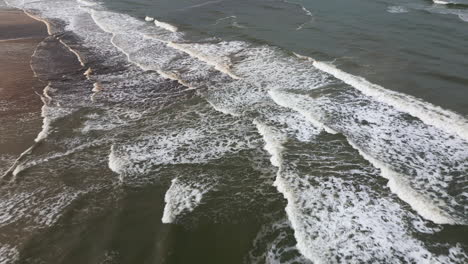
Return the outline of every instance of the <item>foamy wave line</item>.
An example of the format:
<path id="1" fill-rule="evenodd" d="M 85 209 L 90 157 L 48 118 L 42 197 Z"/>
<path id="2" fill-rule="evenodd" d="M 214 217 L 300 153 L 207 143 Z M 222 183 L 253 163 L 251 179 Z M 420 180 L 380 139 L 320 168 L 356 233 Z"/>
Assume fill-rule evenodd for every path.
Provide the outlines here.
<path id="1" fill-rule="evenodd" d="M 437 4 L 446 5 L 450 4 L 451 3 L 447 1 L 437 0 L 433 0 L 433 3 Z"/>
<path id="2" fill-rule="evenodd" d="M 50 97 L 47 93 L 51 86 L 47 86 L 44 90 L 45 95 L 41 97 L 44 104 L 43 105 L 41 109 L 41 117 L 43 118 L 43 122 L 42 129 L 38 134 L 34 141 L 39 142 L 44 140 L 48 137 L 51 132 L 52 128 L 52 122 L 56 121 L 56 120 L 65 116 L 71 113 L 71 112 L 66 109 L 62 108 L 55 109 L 55 111 L 52 110 L 52 107 L 49 106 L 49 101 L 48 101 Z"/>
<path id="3" fill-rule="evenodd" d="M 43 159 L 34 160 L 20 164 L 18 164 L 15 168 L 12 173 L 15 177 L 22 172 L 30 168 L 52 160 L 60 158 L 77 153 L 86 149 L 92 147 L 102 144 L 106 142 L 106 140 L 98 140 L 93 142 L 84 144 L 71 149 L 65 152 L 58 152 L 51 155 L 47 157 L 41 158 Z"/>
<path id="4" fill-rule="evenodd" d="M 298 213 L 299 209 L 296 206 L 293 201 L 295 201 L 294 193 L 289 187 L 285 180 L 284 181 L 280 175 L 280 169 L 278 175 L 274 183 L 275 186 L 279 192 L 283 194 L 284 197 L 288 202 L 285 209 L 292 227 L 294 231 L 294 235 L 297 242 L 296 246 L 300 253 L 305 257 L 310 260 L 314 263 L 324 263 L 321 259 L 317 258 L 317 254 L 311 251 L 307 245 L 306 240 L 302 239 L 296 230 L 301 230 L 301 220 Z"/>
<path id="5" fill-rule="evenodd" d="M 14 176 L 13 173 L 16 168 L 23 158 L 32 153 L 33 149 L 37 146 L 37 142 L 30 147 L 19 155 L 19 156 L 8 169 L 2 176 L 1 179 L 3 180 L 7 180 L 7 177 L 11 175 L 13 175 L 14 177 L 10 180 L 13 181 L 14 181 L 15 174 Z"/>
<path id="6" fill-rule="evenodd" d="M 386 164 L 374 158 L 366 153 L 348 138 L 347 139 L 349 144 L 360 153 L 361 156 L 372 164 L 376 168 L 380 169 L 382 177 L 388 179 L 388 185 L 391 191 L 397 195 L 402 200 L 411 206 L 418 214 L 427 219 L 428 219 L 437 224 L 450 224 L 452 225 L 459 224 L 463 225 L 468 223 L 465 221 L 458 221 L 453 218 L 434 204 L 432 200 L 422 195 L 412 188 L 406 178 L 409 177 L 394 171 Z"/>
<path id="7" fill-rule="evenodd" d="M 159 27 L 169 31 L 174 32 L 174 33 L 178 31 L 178 28 L 175 26 L 165 22 L 159 21 L 155 19 L 154 20 L 155 25 Z"/>
<path id="8" fill-rule="evenodd" d="M 300 200 L 292 185 L 283 176 L 284 171 L 282 157 L 283 145 L 286 140 L 285 136 L 279 131 L 257 121 L 253 121 L 257 126 L 258 132 L 263 136 L 265 143 L 265 149 L 271 154 L 271 164 L 278 168 L 277 174 L 274 185 L 287 201 L 287 204 L 285 209 L 289 220 L 294 231 L 294 236 L 297 243 L 296 247 L 303 256 L 315 263 L 327 263 L 331 260 L 326 258 L 323 251 L 319 251 L 324 248 L 314 246 L 310 243 L 321 243 L 321 238 L 315 239 L 311 238 L 309 234 L 304 230 L 309 226 L 304 224 L 302 214 L 303 209 L 301 203 L 295 202 Z M 425 260 L 430 261 L 430 263 L 453 263 L 457 263 L 457 257 L 449 259 L 445 256 L 441 256 L 426 258 L 425 254 L 429 253 L 423 248 L 418 248 L 411 252 L 405 252 L 411 254 L 410 258 L 414 258 L 426 263 Z M 400 182 L 393 185 L 400 187 Z M 381 166 L 382 171 L 387 169 Z M 419 245 L 417 242 L 413 245 Z M 391 236 L 394 234 L 387 234 Z M 414 198 L 410 196 L 408 198 Z"/>
<path id="9" fill-rule="evenodd" d="M 86 63 L 84 58 L 78 51 L 73 49 L 68 45 L 61 39 L 59 38 L 60 43 L 63 45 L 71 52 L 76 56 L 81 66 L 84 67 L 86 66 Z"/>
<path id="10" fill-rule="evenodd" d="M 268 127 L 268 126 L 257 120 L 254 120 L 254 125 L 256 125 L 259 134 L 263 136 L 265 143 L 264 149 L 271 155 L 270 163 L 274 166 L 280 168 L 282 163 L 282 156 L 283 148 L 282 144 L 286 141 L 286 137 L 282 134 L 274 131 Z"/>
<path id="11" fill-rule="evenodd" d="M 316 118 L 310 113 L 298 107 L 295 107 L 289 104 L 287 99 L 281 96 L 281 92 L 276 90 L 270 90 L 268 93 L 275 103 L 276 103 L 281 106 L 292 109 L 300 114 L 305 117 L 306 120 L 316 127 L 324 130 L 328 133 L 333 134 L 337 134 L 338 132 L 323 123 Z"/>
<path id="12" fill-rule="evenodd" d="M 230 76 L 231 78 L 236 79 L 240 79 L 240 77 L 233 73 L 230 69 L 231 66 L 226 64 L 221 63 L 216 61 L 217 60 L 206 55 L 191 49 L 187 46 L 182 44 L 180 44 L 173 42 L 168 42 L 167 46 L 181 51 L 206 63 L 214 67 L 219 71 L 224 73 Z"/>
<path id="13" fill-rule="evenodd" d="M 162 219 L 161 218 L 162 223 L 174 223 L 178 217 L 185 212 L 191 212 L 200 204 L 204 194 L 211 190 L 213 186 L 209 184 L 205 184 L 196 182 L 188 183 L 183 182 L 177 178 L 173 179 L 170 187 L 167 191 L 165 195 L 165 203 L 166 203 Z"/>
<path id="14" fill-rule="evenodd" d="M 359 151 L 360 155 L 371 163 L 375 167 L 381 170 L 381 176 L 389 180 L 388 185 L 393 193 L 394 193 L 401 199 L 407 203 L 423 217 L 432 221 L 438 224 L 467 224 L 466 221 L 458 220 L 454 219 L 448 214 L 437 207 L 432 200 L 424 196 L 412 188 L 410 186 L 406 179 L 408 177 L 394 171 L 386 164 L 365 153 L 355 144 L 352 141 L 348 136 L 344 134 L 349 144 Z M 279 105 L 296 111 L 305 116 L 311 123 L 328 131 L 327 126 L 315 118 L 311 118 L 311 114 L 302 110 L 298 107 L 296 107 L 290 103 L 287 97 L 282 97 L 280 92 L 270 92 L 271 98 Z"/>
<path id="15" fill-rule="evenodd" d="M 468 5 L 468 4 L 463 2 L 457 1 L 451 1 L 437 0 L 433 0 L 433 3 L 439 5 L 443 5 L 457 7 L 467 7 Z"/>
<path id="16" fill-rule="evenodd" d="M 97 3 L 92 1 L 84 0 L 77 0 L 77 2 L 85 6 L 95 6 L 99 4 Z"/>
<path id="17" fill-rule="evenodd" d="M 106 28 L 106 26 L 99 23 L 99 19 L 96 18 L 96 12 L 100 12 L 98 11 L 92 10 L 91 9 L 90 14 L 93 20 L 99 28 L 108 33 L 112 35 L 111 39 L 110 40 L 111 44 L 127 57 L 127 60 L 142 69 L 146 71 L 150 70 L 154 70 L 155 71 L 164 78 L 165 78 L 177 81 L 180 84 L 191 89 L 195 89 L 176 74 L 177 73 L 163 71 L 160 69 L 149 68 L 131 59 L 131 55 L 126 51 L 118 45 L 115 42 L 115 38 L 117 35 L 116 33 Z M 153 18 L 147 17 L 151 20 Z M 165 41 L 159 40 L 163 43 Z"/>
<path id="18" fill-rule="evenodd" d="M 309 254 L 309 251 L 305 241 L 298 234 L 297 230 L 300 230 L 300 220 L 297 216 L 294 203 L 295 198 L 294 193 L 288 186 L 281 176 L 283 158 L 282 160 L 283 144 L 286 140 L 285 135 L 273 130 L 266 125 L 256 120 L 253 122 L 257 127 L 259 134 L 263 136 L 265 143 L 264 149 L 271 155 L 271 164 L 278 168 L 277 175 L 274 184 L 278 191 L 283 194 L 284 198 L 288 201 L 285 209 L 289 220 L 294 231 L 294 235 L 297 243 L 296 247 L 303 256 L 313 261 L 318 261 L 313 255 Z"/>
<path id="19" fill-rule="evenodd" d="M 362 92 L 366 95 L 370 96 L 383 103 L 391 105 L 400 111 L 408 113 L 424 122 L 437 128 L 459 136 L 465 140 L 468 140 L 468 121 L 462 116 L 456 113 L 431 104 L 409 95 L 403 94 L 388 90 L 381 86 L 372 83 L 361 77 L 352 75 L 343 71 L 328 63 L 318 61 L 308 58 L 313 62 L 313 66 L 320 70 L 332 75 Z"/>

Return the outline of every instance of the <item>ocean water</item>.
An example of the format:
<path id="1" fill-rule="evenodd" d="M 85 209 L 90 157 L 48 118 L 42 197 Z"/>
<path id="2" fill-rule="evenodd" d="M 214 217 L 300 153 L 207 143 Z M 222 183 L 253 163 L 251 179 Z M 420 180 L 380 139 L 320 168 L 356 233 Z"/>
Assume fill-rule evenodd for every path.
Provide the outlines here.
<path id="1" fill-rule="evenodd" d="M 16 160 L 0 157 L 3 183 L 0 187 L 0 263 L 468 263 L 468 1 L 446 1 L 334 0 L 330 1 L 230 0 L 211 1 L 127 0 L 6 0 L 7 4 L 47 23 L 50 36 L 39 45 L 30 62 L 36 76 L 48 84 L 43 90 L 42 125 L 33 145 Z"/>

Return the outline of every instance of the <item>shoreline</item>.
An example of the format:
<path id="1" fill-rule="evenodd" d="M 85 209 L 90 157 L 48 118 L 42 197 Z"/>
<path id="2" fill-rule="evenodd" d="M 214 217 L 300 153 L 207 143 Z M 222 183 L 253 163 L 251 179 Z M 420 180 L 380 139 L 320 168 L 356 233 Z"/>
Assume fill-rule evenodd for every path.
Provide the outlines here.
<path id="1" fill-rule="evenodd" d="M 0 129 L 0 172 L 5 172 L 18 157 L 22 153 L 34 144 L 34 139 L 41 129 L 42 124 L 41 109 L 43 103 L 38 95 L 39 95 L 47 84 L 36 77 L 30 63 L 33 55 L 38 45 L 48 36 L 46 25 L 43 23 L 30 17 L 21 10 L 7 7 L 0 7 L 0 121 L 3 125 Z"/>

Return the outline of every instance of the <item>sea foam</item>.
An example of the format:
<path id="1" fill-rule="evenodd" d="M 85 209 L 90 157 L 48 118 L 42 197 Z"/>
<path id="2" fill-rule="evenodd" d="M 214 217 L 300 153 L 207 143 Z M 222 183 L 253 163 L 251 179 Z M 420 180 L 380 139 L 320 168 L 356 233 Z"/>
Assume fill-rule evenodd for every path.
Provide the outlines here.
<path id="1" fill-rule="evenodd" d="M 175 26 L 168 23 L 159 21 L 155 19 L 154 20 L 155 25 L 169 31 L 173 32 L 177 32 L 178 30 L 179 29 Z"/>
<path id="2" fill-rule="evenodd" d="M 446 134 L 428 126 L 418 125 L 414 122 L 408 124 L 405 118 L 390 108 L 386 108 L 386 112 L 378 109 L 384 106 L 374 103 L 374 107 L 362 107 L 364 100 L 351 97 L 347 99 L 348 103 L 340 106 L 329 98 L 312 98 L 307 96 L 285 92 L 270 92 L 273 99 L 279 104 L 299 112 L 306 116 L 316 116 L 312 124 L 320 123 L 319 127 L 330 126 L 333 131 L 337 131 L 345 135 L 349 143 L 377 168 L 381 169 L 382 176 L 389 179 L 389 186 L 400 198 L 408 203 L 423 216 L 437 223 L 446 224 L 464 224 L 462 207 L 465 199 L 463 193 L 450 196 L 451 191 L 447 189 L 448 183 L 455 180 L 449 175 L 461 172 L 465 169 L 463 163 L 468 156 L 468 152 L 463 147 L 467 143 L 458 138 L 450 139 L 450 135 Z M 426 154 L 423 158 L 415 158 L 413 154 L 423 150 Z M 354 104 L 362 106 L 354 108 L 352 101 L 358 99 Z M 427 134 L 439 136 L 433 138 L 427 138 Z M 442 170 L 439 165 L 448 163 L 453 165 L 445 165 Z M 425 146 L 431 146 L 431 150 L 427 150 Z M 392 135 L 390 131 L 398 131 Z M 333 118 L 333 114 L 338 116 Z"/>
<path id="3" fill-rule="evenodd" d="M 438 128 L 457 135 L 468 141 L 468 120 L 458 114 L 453 112 L 420 100 L 412 96 L 388 90 L 381 86 L 372 83 L 361 77 L 352 75 L 341 70 L 331 64 L 314 60 L 313 65 L 317 68 L 332 75 L 357 89 L 365 94 L 374 98 L 378 101 L 391 105 L 401 111 L 406 112 L 420 119 L 427 124 L 432 125 Z"/>
<path id="4" fill-rule="evenodd" d="M 211 182 L 186 181 L 176 178 L 173 179 L 170 187 L 167 191 L 165 195 L 165 200 L 166 204 L 164 210 L 162 221 L 164 223 L 174 223 L 177 219 L 180 216 L 184 213 L 193 211 L 201 202 L 204 194 L 208 192 L 213 186 Z"/>

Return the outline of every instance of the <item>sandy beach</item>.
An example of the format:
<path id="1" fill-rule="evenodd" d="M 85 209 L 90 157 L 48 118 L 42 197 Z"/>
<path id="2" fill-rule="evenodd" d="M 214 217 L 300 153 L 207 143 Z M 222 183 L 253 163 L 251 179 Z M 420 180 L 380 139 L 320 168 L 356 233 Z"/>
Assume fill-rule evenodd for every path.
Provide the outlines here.
<path id="1" fill-rule="evenodd" d="M 0 9 L 0 124 L 0 170 L 4 170 L 12 160 L 31 145 L 35 137 L 40 130 L 42 120 L 40 116 L 40 110 L 42 103 L 37 93 L 40 93 L 45 84 L 36 78 L 30 66 L 31 57 L 36 47 L 47 35 L 46 28 L 44 24 L 27 16 L 22 10 L 8 9 Z"/>

